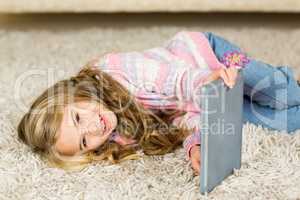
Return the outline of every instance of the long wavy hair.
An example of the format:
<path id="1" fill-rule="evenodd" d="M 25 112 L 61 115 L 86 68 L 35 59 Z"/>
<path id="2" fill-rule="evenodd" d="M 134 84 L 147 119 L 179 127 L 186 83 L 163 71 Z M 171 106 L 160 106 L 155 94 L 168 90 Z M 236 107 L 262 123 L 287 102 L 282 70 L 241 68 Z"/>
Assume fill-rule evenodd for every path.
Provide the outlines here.
<path id="1" fill-rule="evenodd" d="M 176 110 L 167 110 L 155 112 L 147 108 L 137 101 L 133 95 L 122 85 L 109 74 L 100 69 L 96 69 L 86 65 L 74 76 L 69 79 L 65 79 L 58 82 L 43 92 L 32 104 L 28 112 L 23 116 L 18 125 L 18 137 L 34 151 L 52 166 L 70 170 L 81 169 L 89 163 L 93 161 L 107 160 L 114 164 L 126 160 L 139 158 L 138 150 L 142 150 L 145 155 L 162 155 L 171 152 L 179 146 L 191 131 L 185 126 L 177 127 L 171 124 L 173 116 L 185 114 Z M 125 137 L 137 140 L 138 145 L 134 146 L 127 145 L 123 146 L 113 141 L 108 140 L 97 149 L 89 152 L 83 155 L 69 156 L 62 155 L 53 148 L 57 140 L 57 132 L 62 122 L 63 111 L 65 106 L 69 103 L 74 102 L 85 101 L 87 100 L 100 102 L 116 114 L 118 122 L 116 129 L 118 133 Z"/>

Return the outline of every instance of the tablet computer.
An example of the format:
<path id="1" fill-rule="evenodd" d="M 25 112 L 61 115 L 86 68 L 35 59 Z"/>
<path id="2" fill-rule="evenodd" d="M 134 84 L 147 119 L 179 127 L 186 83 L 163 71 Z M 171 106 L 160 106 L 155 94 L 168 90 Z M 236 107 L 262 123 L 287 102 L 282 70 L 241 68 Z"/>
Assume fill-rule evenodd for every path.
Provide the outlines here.
<path id="1" fill-rule="evenodd" d="M 200 181 L 200 192 L 203 194 L 210 192 L 213 188 L 219 184 L 228 176 L 233 173 L 233 170 L 241 168 L 242 127 L 243 123 L 242 117 L 243 107 L 243 77 L 242 70 L 239 70 L 235 86 L 231 89 L 224 84 L 223 80 L 219 79 L 214 81 L 209 84 L 202 86 L 200 95 L 201 117 L 200 125 L 201 129 L 201 158 Z"/>

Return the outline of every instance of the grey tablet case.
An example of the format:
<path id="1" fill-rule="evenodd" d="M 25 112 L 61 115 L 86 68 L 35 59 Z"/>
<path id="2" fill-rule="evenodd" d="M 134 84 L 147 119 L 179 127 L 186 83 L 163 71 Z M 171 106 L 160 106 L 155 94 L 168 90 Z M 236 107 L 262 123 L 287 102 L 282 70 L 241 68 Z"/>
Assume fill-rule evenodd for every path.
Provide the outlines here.
<path id="1" fill-rule="evenodd" d="M 211 191 L 216 186 L 221 183 L 224 179 L 232 173 L 234 169 L 240 169 L 241 164 L 242 127 L 243 121 L 242 122 L 243 102 L 243 77 L 242 72 L 240 69 L 235 86 L 231 89 L 226 86 L 222 80 L 216 80 L 209 84 L 202 87 L 201 90 L 200 103 L 202 111 L 201 114 L 201 160 L 200 183 L 200 192 L 204 194 Z"/>

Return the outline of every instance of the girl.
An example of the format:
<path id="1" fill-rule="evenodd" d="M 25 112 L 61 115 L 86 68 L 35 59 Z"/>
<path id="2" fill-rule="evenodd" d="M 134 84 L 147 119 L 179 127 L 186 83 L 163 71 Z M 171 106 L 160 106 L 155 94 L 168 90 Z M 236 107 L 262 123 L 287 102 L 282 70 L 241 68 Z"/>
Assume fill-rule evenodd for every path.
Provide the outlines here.
<path id="1" fill-rule="evenodd" d="M 21 140 L 44 158 L 52 165 L 66 169 L 74 169 L 81 168 L 92 161 L 107 159 L 113 163 L 125 160 L 138 158 L 137 150 L 141 150 L 147 155 L 161 155 L 172 151 L 182 144 L 186 153 L 186 159 L 191 161 L 192 167 L 197 175 L 200 170 L 200 130 L 199 123 L 201 111 L 198 99 L 201 86 L 219 78 L 230 88 L 234 86 L 238 70 L 242 68 L 244 77 L 244 120 L 273 129 L 291 132 L 299 128 L 300 112 L 298 112 L 300 102 L 300 89 L 289 67 L 279 67 L 275 68 L 268 64 L 249 58 L 235 45 L 220 37 L 209 32 L 196 32 L 180 31 L 162 46 L 138 52 L 116 53 L 110 53 L 94 59 L 81 69 L 77 75 L 65 80 L 61 80 L 41 94 L 33 103 L 18 125 L 18 135 Z"/>

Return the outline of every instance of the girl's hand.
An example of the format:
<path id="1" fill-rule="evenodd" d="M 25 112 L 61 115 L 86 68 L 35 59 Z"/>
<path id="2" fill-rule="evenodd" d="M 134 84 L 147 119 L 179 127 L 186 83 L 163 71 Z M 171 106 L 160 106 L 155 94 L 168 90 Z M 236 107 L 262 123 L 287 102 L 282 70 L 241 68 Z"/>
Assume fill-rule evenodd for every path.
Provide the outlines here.
<path id="1" fill-rule="evenodd" d="M 194 146 L 193 146 L 190 151 L 190 158 L 192 166 L 193 169 L 195 174 L 198 175 L 200 174 L 200 163 L 201 159 L 200 152 L 200 146 L 198 145 Z"/>
<path id="2" fill-rule="evenodd" d="M 228 68 L 221 68 L 212 72 L 212 74 L 207 77 L 204 82 L 203 85 L 207 84 L 213 81 L 219 79 L 217 78 L 221 78 L 228 87 L 233 88 L 233 87 L 235 84 L 238 73 L 238 69 L 235 67 L 230 67 Z"/>
<path id="3" fill-rule="evenodd" d="M 136 140 L 127 138 L 123 136 L 119 135 L 116 135 L 114 139 L 115 141 L 116 142 L 121 145 L 123 146 L 132 144 L 136 144 L 137 142 Z"/>
<path id="4" fill-rule="evenodd" d="M 238 69 L 235 67 L 230 67 L 228 68 L 223 68 L 219 69 L 220 76 L 223 80 L 226 85 L 232 89 L 235 84 L 238 73 Z"/>

